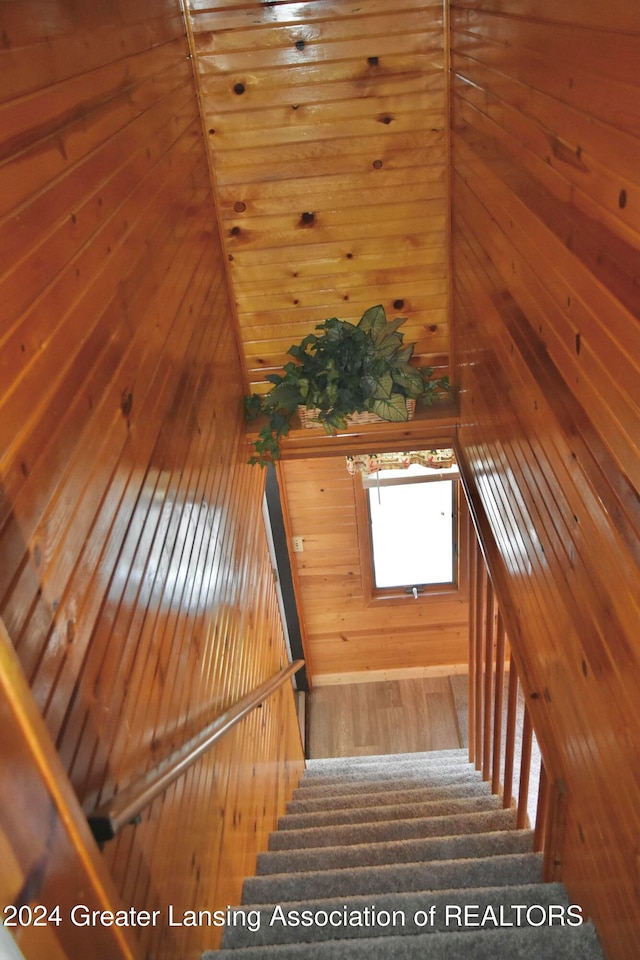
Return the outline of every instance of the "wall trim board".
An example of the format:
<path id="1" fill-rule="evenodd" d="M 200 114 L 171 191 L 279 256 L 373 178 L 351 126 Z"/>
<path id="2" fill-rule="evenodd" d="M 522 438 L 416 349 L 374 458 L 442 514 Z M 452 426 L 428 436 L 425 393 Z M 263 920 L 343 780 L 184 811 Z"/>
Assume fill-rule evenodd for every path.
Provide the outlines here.
<path id="1" fill-rule="evenodd" d="M 466 662 L 420 667 L 347 672 L 337 674 L 323 674 L 316 677 L 314 681 L 314 687 L 359 683 L 389 681 L 439 677 L 444 677 L 452 675 L 463 675 L 468 673 L 468 666 Z"/>

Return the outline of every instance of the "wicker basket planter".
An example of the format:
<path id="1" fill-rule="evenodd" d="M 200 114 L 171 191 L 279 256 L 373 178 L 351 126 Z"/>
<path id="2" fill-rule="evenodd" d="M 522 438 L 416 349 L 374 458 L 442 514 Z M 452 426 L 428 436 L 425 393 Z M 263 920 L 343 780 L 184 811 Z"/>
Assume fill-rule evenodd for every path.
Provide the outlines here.
<path id="1" fill-rule="evenodd" d="M 298 412 L 300 423 L 303 428 L 311 429 L 321 427 L 321 425 L 317 420 L 317 410 L 310 409 L 302 405 L 298 407 Z M 358 425 L 387 422 L 374 413 L 366 412 L 361 413 L 356 413 L 346 416 L 347 423 L 351 425 Z M 412 420 L 415 414 L 416 400 L 407 398 L 406 402 L 408 415 L 407 419 Z"/>

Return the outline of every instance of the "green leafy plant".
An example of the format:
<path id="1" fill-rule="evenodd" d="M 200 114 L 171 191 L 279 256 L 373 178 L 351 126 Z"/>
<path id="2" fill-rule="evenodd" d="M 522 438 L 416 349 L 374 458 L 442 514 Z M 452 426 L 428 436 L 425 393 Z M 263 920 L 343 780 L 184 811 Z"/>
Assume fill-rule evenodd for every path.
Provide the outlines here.
<path id="1" fill-rule="evenodd" d="M 292 345 L 287 352 L 294 360 L 285 363 L 282 374 L 270 374 L 266 378 L 274 387 L 265 395 L 253 394 L 244 401 L 247 417 L 250 421 L 263 413 L 268 419 L 254 444 L 255 453 L 248 462 L 264 466 L 280 457 L 280 439 L 289 433 L 292 420 L 300 405 L 314 410 L 314 418 L 330 435 L 346 427 L 348 415 L 366 412 L 373 413 L 388 421 L 404 421 L 408 419 L 406 399 L 419 399 L 429 404 L 450 391 L 448 378 L 430 380 L 432 368 L 418 368 L 410 364 L 415 345 L 403 343 L 403 334 L 398 330 L 406 319 L 398 318 L 388 322 L 383 306 L 379 305 L 367 309 L 357 325 L 334 318 L 328 319 L 315 327 L 319 334 L 306 335 L 299 345 Z"/>

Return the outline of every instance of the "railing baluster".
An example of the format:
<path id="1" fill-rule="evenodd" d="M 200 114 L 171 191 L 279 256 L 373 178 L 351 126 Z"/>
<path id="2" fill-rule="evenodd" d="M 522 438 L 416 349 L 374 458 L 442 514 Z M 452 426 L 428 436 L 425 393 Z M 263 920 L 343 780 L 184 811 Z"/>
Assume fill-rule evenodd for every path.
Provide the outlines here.
<path id="1" fill-rule="evenodd" d="M 510 662 L 507 708 L 507 719 L 505 737 L 505 759 L 503 793 L 503 805 L 506 809 L 511 806 L 513 791 L 513 776 L 517 705 L 518 683 L 517 671 L 512 656 Z"/>
<path id="2" fill-rule="evenodd" d="M 533 844 L 534 851 L 538 852 L 544 849 L 548 825 L 549 787 L 549 782 L 544 761 L 541 761 L 540 768 L 540 774 L 536 815 Z"/>
<path id="3" fill-rule="evenodd" d="M 504 702 L 504 681 L 505 659 L 506 633 L 501 613 L 498 608 L 496 648 L 495 683 L 494 716 L 492 774 L 492 790 L 494 794 L 498 794 L 500 790 L 500 776 L 502 741 L 503 712 Z"/>
<path id="4" fill-rule="evenodd" d="M 494 637 L 495 607 L 495 600 L 493 586 L 491 580 L 487 576 L 484 633 L 484 642 L 485 650 L 484 659 L 485 663 L 484 684 L 484 719 L 482 771 L 484 781 L 491 779 L 492 729 L 493 711 L 492 707 L 493 703 Z"/>
<path id="5" fill-rule="evenodd" d="M 562 877 L 562 853 L 564 846 L 567 812 L 567 799 L 565 783 L 561 780 L 554 780 L 549 786 L 549 797 L 546 834 L 544 846 L 543 873 L 543 882 L 561 881 Z"/>
<path id="6" fill-rule="evenodd" d="M 519 791 L 517 813 L 517 827 L 522 830 L 527 824 L 527 808 L 529 789 L 532 743 L 532 737 L 533 733 L 529 711 L 525 704 L 522 735 L 522 744 Z"/>
<path id="7" fill-rule="evenodd" d="M 476 627 L 477 585 L 476 581 L 479 551 L 477 542 L 474 538 L 469 554 L 469 650 L 468 701 L 468 749 L 469 761 L 473 763 L 475 759 L 476 702 L 476 688 L 475 684 L 476 670 Z"/>
<path id="8" fill-rule="evenodd" d="M 484 646 L 483 641 L 485 620 L 484 616 L 486 600 L 486 587 L 487 575 L 484 560 L 478 545 L 477 550 L 476 590 L 476 633 L 475 694 L 475 762 L 476 769 L 481 769 L 483 750 L 483 658 Z"/>
<path id="9" fill-rule="evenodd" d="M 503 808 L 516 807 L 516 825 L 521 830 L 529 825 L 528 805 L 534 801 L 530 789 L 534 731 L 528 703 L 524 701 L 524 711 L 519 710 L 522 686 L 510 645 L 497 591 L 485 562 L 480 543 L 476 540 L 470 551 L 469 576 L 469 759 L 482 774 L 483 780 L 490 781 L 494 795 L 502 794 Z M 544 879 L 555 879 L 561 871 L 566 813 L 566 798 L 561 781 L 552 781 L 541 757 L 540 775 L 535 796 L 536 808 L 533 843 L 535 851 L 544 851 Z M 515 755 L 516 741 L 519 733 L 522 739 L 518 770 Z M 517 778 L 517 803 L 514 803 L 514 782 Z M 508 684 L 505 674 L 508 660 Z M 539 752 L 536 741 L 536 757 Z"/>

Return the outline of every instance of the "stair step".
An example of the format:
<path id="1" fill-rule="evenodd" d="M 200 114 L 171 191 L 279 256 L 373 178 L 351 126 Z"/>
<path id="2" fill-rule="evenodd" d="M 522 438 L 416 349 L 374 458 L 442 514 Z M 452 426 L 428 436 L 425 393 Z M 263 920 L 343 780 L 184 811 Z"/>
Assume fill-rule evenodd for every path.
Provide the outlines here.
<path id="1" fill-rule="evenodd" d="M 533 833 L 528 830 L 505 830 L 466 835 L 444 836 L 405 840 L 397 840 L 329 847 L 277 851 L 258 854 L 258 875 L 266 875 L 272 873 L 317 870 L 355 866 L 370 866 L 418 861 L 468 859 L 476 857 L 485 857 L 498 854 L 525 853 L 531 852 Z"/>
<path id="2" fill-rule="evenodd" d="M 269 835 L 268 850 L 296 849 L 312 847 L 379 842 L 388 840 L 415 839 L 430 836 L 448 836 L 465 833 L 475 833 L 508 829 L 515 826 L 516 815 L 514 809 L 499 809 L 493 811 L 412 819 L 403 819 L 380 823 L 340 824 L 327 827 L 317 827 L 280 831 Z"/>
<path id="3" fill-rule="evenodd" d="M 468 886 L 476 887 L 539 883 L 542 876 L 542 855 L 535 853 L 502 855 L 464 859 L 401 863 L 347 868 L 333 868 L 329 864 L 325 870 L 264 875 L 248 878 L 244 881 L 242 903 L 276 903 L 304 899 L 366 895 L 421 890 L 453 889 Z"/>
<path id="4" fill-rule="evenodd" d="M 448 763 L 422 763 L 416 760 L 397 762 L 377 762 L 365 765 L 337 766 L 327 771 L 321 771 L 316 768 L 306 770 L 301 779 L 301 785 L 312 784 L 317 781 L 328 782 L 339 780 L 349 781 L 361 779 L 378 779 L 405 777 L 411 778 L 419 776 L 447 779 L 453 774 L 480 773 L 467 761 L 454 760 Z"/>
<path id="5" fill-rule="evenodd" d="M 299 795 L 294 790 L 294 798 L 287 806 L 287 813 L 297 814 L 318 811 L 316 810 L 359 808 L 378 805 L 382 802 L 389 804 L 409 802 L 428 802 L 438 800 L 451 800 L 492 795 L 488 784 L 480 779 L 471 783 L 462 783 L 438 787 L 428 787 L 414 786 L 410 789 L 402 790 L 388 790 L 388 784 L 384 783 L 387 789 L 377 792 L 359 792 L 334 796 L 307 797 L 307 791 Z"/>
<path id="6" fill-rule="evenodd" d="M 578 927 L 556 926 L 545 928 L 504 929 L 437 933 L 424 933 L 412 936 L 395 935 L 382 938 L 332 940 L 314 943 L 298 943 L 269 946 L 269 957 L 273 960 L 347 960 L 424 960 L 426 955 L 431 960 L 459 960 L 463 957 L 473 960 L 559 960 L 603 960 L 595 930 L 590 922 Z M 238 949 L 206 952 L 202 960 L 265 960 L 265 947 L 251 946 Z"/>
<path id="7" fill-rule="evenodd" d="M 428 773 L 417 770 L 405 769 L 402 775 L 382 774 L 377 770 L 368 775 L 363 771 L 356 772 L 353 777 L 331 776 L 320 778 L 303 779 L 294 792 L 294 797 L 315 796 L 347 795 L 359 792 L 379 792 L 388 791 L 391 783 L 393 789 L 409 789 L 418 787 L 429 788 L 440 788 L 463 783 L 474 784 L 483 782 L 480 772 L 473 769 L 460 768 L 453 771 L 432 771 Z"/>
<path id="8" fill-rule="evenodd" d="M 232 919 L 223 934 L 223 949 L 202 954 L 205 960 L 359 960 L 461 960 L 604 960 L 594 927 L 582 919 L 561 884 L 542 884 L 543 855 L 532 851 L 533 831 L 517 829 L 515 810 L 504 809 L 462 750 L 312 761 L 268 844 L 269 852 L 258 855 L 257 876 L 244 880 L 241 908 L 230 908 Z"/>
<path id="9" fill-rule="evenodd" d="M 364 770 L 374 767 L 385 767 L 397 769 L 405 765 L 414 766 L 420 766 L 424 769 L 441 768 L 451 769 L 455 765 L 470 765 L 467 749 L 420 752 L 415 752 L 391 755 L 376 755 L 349 757 L 341 757 L 307 760 L 304 776 L 315 777 L 323 777 L 336 772 L 340 774 L 345 773 L 349 775 L 352 771 Z"/>
<path id="10" fill-rule="evenodd" d="M 323 758 L 313 758 L 306 761 L 307 765 L 312 767 L 329 765 L 333 763 L 352 763 L 361 764 L 382 759 L 387 760 L 391 759 L 400 760 L 408 758 L 419 757 L 436 760 L 454 757 L 462 757 L 468 761 L 468 749 L 463 747 L 439 749 L 424 751 L 409 751 L 392 754 L 383 753 L 377 754 L 361 754 L 353 756 L 334 756 Z"/>
<path id="11" fill-rule="evenodd" d="M 258 854 L 257 873 L 261 876 L 277 873 L 292 872 L 304 872 L 365 866 L 377 866 L 393 863 L 428 862 L 434 860 L 450 860 L 524 853 L 532 852 L 533 833 L 529 830 L 508 830 L 476 834 L 381 842 L 344 846 L 278 851 Z"/>
<path id="12" fill-rule="evenodd" d="M 441 800 L 413 803 L 387 804 L 357 809 L 332 809 L 300 814 L 287 814 L 278 820 L 278 830 L 304 829 L 324 826 L 381 822 L 388 822 L 398 820 L 448 816 L 502 809 L 501 800 L 493 794 L 489 796 L 451 800 Z"/>
<path id="13" fill-rule="evenodd" d="M 283 906 L 275 903 L 243 907 L 246 919 L 242 921 L 240 915 L 234 916 L 234 923 L 225 928 L 223 943 L 225 948 L 323 940 L 370 937 L 374 931 L 376 936 L 409 935 L 457 930 L 474 931 L 484 918 L 486 925 L 536 926 L 547 920 L 551 923 L 562 923 L 567 917 L 566 910 L 570 902 L 563 884 L 530 884 L 508 887 L 466 888 L 462 890 L 418 891 L 377 895 L 374 904 L 371 897 L 350 897 L 288 902 Z M 332 923 L 323 922 L 323 914 L 336 916 Z M 296 922 L 296 918 L 307 921 L 305 927 Z"/>

